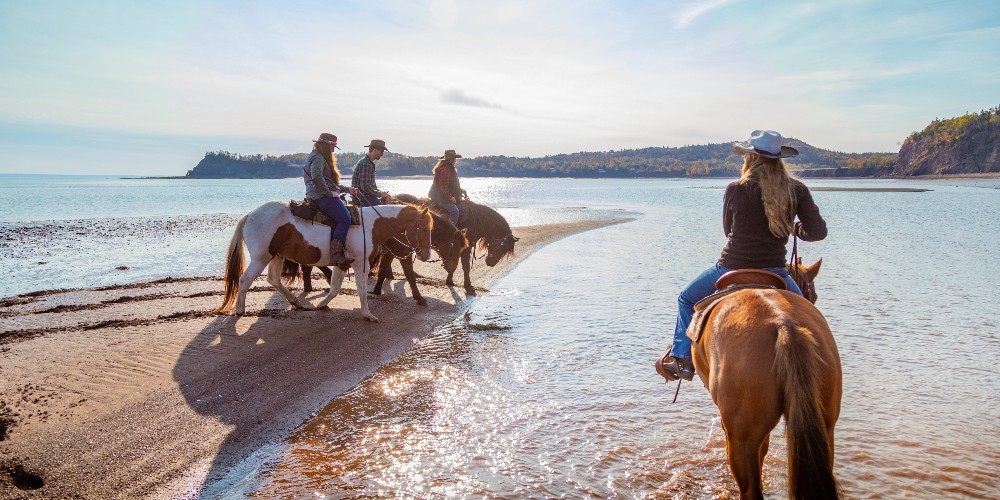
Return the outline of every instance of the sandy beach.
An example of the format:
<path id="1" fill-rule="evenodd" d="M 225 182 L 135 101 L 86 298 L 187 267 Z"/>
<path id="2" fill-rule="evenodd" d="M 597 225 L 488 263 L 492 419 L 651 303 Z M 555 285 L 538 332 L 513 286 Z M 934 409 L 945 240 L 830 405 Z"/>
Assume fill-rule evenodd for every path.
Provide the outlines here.
<path id="1" fill-rule="evenodd" d="M 336 396 L 357 385 L 364 378 L 440 325 L 457 317 L 469 303 L 463 289 L 444 286 L 444 272 L 438 263 L 417 263 L 418 284 L 429 305 L 421 308 L 413 301 L 405 280 L 388 281 L 381 296 L 370 296 L 371 311 L 382 320 L 378 324 L 361 320 L 355 282 L 349 279 L 329 310 L 311 311 L 293 310 L 261 277 L 248 295 L 246 316 L 216 315 L 210 311 L 221 302 L 221 277 L 170 279 L 89 289 L 38 292 L 0 300 L 0 498 L 179 498 L 195 497 L 205 483 L 223 475 L 262 446 L 279 441 Z M 605 220 L 515 228 L 516 256 L 490 268 L 479 260 L 473 266 L 473 281 L 482 296 L 493 282 L 542 245 L 574 233 L 616 222 Z M 314 278 L 321 288 L 307 295 L 314 304 L 326 293 L 326 283 Z M 301 281 L 291 289 L 302 294 Z"/>

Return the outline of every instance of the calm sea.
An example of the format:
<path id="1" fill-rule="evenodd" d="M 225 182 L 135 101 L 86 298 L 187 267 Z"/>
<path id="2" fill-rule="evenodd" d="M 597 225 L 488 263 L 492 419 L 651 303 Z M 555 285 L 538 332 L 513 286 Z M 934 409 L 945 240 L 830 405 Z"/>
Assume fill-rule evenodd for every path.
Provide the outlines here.
<path id="1" fill-rule="evenodd" d="M 724 242 L 720 218 L 723 181 L 462 179 L 473 198 L 498 208 L 514 226 L 625 215 L 637 220 L 575 235 L 543 247 L 494 285 L 490 294 L 470 303 L 468 317 L 443 326 L 334 402 L 287 440 L 262 450 L 222 481 L 208 486 L 212 495 L 276 497 L 645 497 L 659 495 L 701 498 L 736 497 L 716 409 L 699 381 L 683 385 L 676 405 L 670 403 L 676 385 L 664 385 L 651 366 L 672 335 L 677 293 L 691 278 L 716 259 Z M 1000 295 L 1000 183 L 993 181 L 806 180 L 813 187 L 931 189 L 926 192 L 814 191 L 814 196 L 829 224 L 829 239 L 799 247 L 807 262 L 823 257 L 818 304 L 837 337 L 844 368 L 843 408 L 836 435 L 836 472 L 849 498 L 996 498 L 1000 492 Z M 38 289 L 89 286 L 169 276 L 221 274 L 224 248 L 237 217 L 268 200 L 300 197 L 301 181 L 212 181 L 2 177 L 0 187 L 0 261 L 5 275 L 0 297 Z M 781 425 L 776 430 L 765 472 L 768 495 L 783 498 L 785 449 Z M 430 180 L 386 180 L 379 183 L 393 192 L 425 193 Z"/>

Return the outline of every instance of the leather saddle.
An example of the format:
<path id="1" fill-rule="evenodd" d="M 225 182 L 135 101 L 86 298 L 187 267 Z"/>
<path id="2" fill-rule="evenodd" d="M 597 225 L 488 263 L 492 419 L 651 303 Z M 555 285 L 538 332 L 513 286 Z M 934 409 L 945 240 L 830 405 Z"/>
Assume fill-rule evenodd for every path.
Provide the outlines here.
<path id="1" fill-rule="evenodd" d="M 292 199 L 289 203 L 289 207 L 293 216 L 315 223 L 326 225 L 332 227 L 336 225 L 335 221 L 320 210 L 313 200 L 307 198 L 300 201 Z M 360 225 L 360 219 L 357 206 L 349 204 L 347 205 L 351 218 L 351 225 Z"/>
<path id="2" fill-rule="evenodd" d="M 760 269 L 741 269 L 725 273 L 717 280 L 715 286 L 717 291 L 696 303 L 694 307 L 695 313 L 686 333 L 695 343 L 700 339 L 712 310 L 726 297 L 738 291 L 749 289 L 768 289 L 785 290 L 787 287 L 784 279 L 775 273 Z"/>

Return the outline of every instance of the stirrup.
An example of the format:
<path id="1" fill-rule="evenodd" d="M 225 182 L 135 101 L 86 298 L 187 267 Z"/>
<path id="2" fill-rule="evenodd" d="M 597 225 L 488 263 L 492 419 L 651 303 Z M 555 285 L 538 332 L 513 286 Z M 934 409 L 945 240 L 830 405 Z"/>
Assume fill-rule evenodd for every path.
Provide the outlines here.
<path id="1" fill-rule="evenodd" d="M 668 381 L 683 379 L 688 381 L 692 380 L 695 373 L 692 358 L 676 358 L 670 354 L 669 350 L 656 364 L 656 371 Z"/>

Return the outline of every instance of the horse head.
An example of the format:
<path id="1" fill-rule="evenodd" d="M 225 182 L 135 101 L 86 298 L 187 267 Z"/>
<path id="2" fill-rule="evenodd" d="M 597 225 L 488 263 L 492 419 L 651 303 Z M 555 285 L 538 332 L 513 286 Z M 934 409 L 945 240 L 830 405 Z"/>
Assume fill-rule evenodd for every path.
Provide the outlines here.
<path id="1" fill-rule="evenodd" d="M 443 238 L 434 238 L 435 249 L 441 258 L 443 268 L 449 273 L 453 273 L 457 268 L 461 257 L 462 251 L 468 247 L 469 243 L 467 237 L 467 229 L 460 230 L 456 227 L 445 217 L 444 219 L 451 227 L 444 231 L 445 235 Z M 435 227 L 436 231 L 438 225 L 436 220 Z"/>
<path id="2" fill-rule="evenodd" d="M 495 238 L 488 238 L 486 241 L 487 255 L 485 260 L 487 265 L 491 267 L 495 266 L 502 258 L 513 252 L 515 242 L 520 238 L 514 237 L 511 232 L 503 236 Z"/>
<path id="3" fill-rule="evenodd" d="M 806 299 L 815 304 L 818 297 L 814 282 L 822 263 L 822 258 L 810 266 L 803 266 L 801 257 L 798 257 L 794 266 L 790 263 L 785 265 L 790 275 L 799 287 Z"/>
<path id="4" fill-rule="evenodd" d="M 426 208 L 419 209 L 412 207 L 418 212 L 413 224 L 405 230 L 404 235 L 408 244 L 413 248 L 417 258 L 423 261 L 429 260 L 431 253 L 434 222 L 430 210 Z"/>

